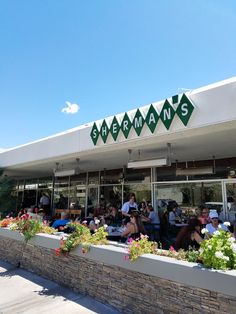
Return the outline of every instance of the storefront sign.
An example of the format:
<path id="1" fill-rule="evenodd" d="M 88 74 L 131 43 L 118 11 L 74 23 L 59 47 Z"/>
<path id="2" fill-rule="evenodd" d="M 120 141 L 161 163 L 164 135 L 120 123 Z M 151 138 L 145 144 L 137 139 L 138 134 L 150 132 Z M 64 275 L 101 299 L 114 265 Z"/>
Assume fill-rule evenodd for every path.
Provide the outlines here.
<path id="1" fill-rule="evenodd" d="M 142 112 L 138 108 L 132 120 L 130 118 L 126 112 L 120 122 L 115 115 L 112 120 L 110 125 L 108 125 L 106 119 L 104 119 L 99 129 L 95 121 L 90 134 L 90 136 L 95 146 L 100 136 L 104 143 L 106 143 L 109 133 L 110 133 L 114 141 L 116 141 L 119 134 L 122 133 L 127 140 L 132 127 L 139 137 L 145 124 L 149 129 L 151 133 L 154 133 L 158 123 L 162 122 L 168 131 L 176 114 L 186 127 L 192 114 L 194 107 L 192 103 L 187 96 L 183 94 L 179 102 L 179 95 L 172 96 L 172 104 L 166 99 L 160 112 L 151 104 L 146 112 L 145 117 Z"/>

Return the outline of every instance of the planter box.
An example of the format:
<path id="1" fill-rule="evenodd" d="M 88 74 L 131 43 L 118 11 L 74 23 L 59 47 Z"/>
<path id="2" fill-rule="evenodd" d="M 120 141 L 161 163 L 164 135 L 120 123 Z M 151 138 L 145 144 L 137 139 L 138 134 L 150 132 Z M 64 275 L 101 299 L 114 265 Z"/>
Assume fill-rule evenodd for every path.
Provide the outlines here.
<path id="1" fill-rule="evenodd" d="M 105 303 L 109 303 L 121 311 L 127 313 L 177 313 L 181 312 L 192 313 L 235 313 L 236 303 L 236 271 L 219 271 L 206 269 L 195 263 L 190 263 L 169 258 L 150 254 L 143 255 L 135 262 L 125 261 L 127 253 L 123 245 L 92 246 L 88 253 L 83 254 L 80 247 L 76 248 L 69 257 L 55 256 L 54 249 L 59 247 L 60 237 L 52 235 L 38 234 L 26 244 L 22 235 L 15 231 L 0 228 L 0 257 L 25 268 L 45 277 L 72 288 L 76 291 L 87 294 Z"/>

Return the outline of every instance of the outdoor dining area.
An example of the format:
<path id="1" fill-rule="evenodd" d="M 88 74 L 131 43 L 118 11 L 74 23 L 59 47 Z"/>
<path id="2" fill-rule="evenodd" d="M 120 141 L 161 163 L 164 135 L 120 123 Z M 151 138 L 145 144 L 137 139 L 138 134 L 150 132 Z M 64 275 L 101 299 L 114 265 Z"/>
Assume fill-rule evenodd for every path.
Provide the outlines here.
<path id="1" fill-rule="evenodd" d="M 20 217 L 28 212 L 32 217 L 30 218 L 35 218 L 34 210 L 37 212 L 35 217 L 41 217 L 40 219 L 56 230 L 61 233 L 72 233 L 74 229 L 69 226 L 75 222 L 87 227 L 93 235 L 100 227 L 104 226 L 107 233 L 107 240 L 123 243 L 127 243 L 131 239 L 139 239 L 142 234 L 148 236 L 149 241 L 155 241 L 160 248 L 167 249 L 173 246 L 177 248 L 188 249 L 189 245 L 199 248 L 200 244 L 204 237 L 200 231 L 218 217 L 218 223 L 222 223 L 219 213 L 202 205 L 192 210 L 183 208 L 174 200 L 168 200 L 155 211 L 151 202 L 142 201 L 141 203 L 136 203 L 135 193 L 130 193 L 128 200 L 123 205 L 119 210 L 113 205 L 102 202 L 90 208 L 86 216 L 85 211 L 81 208 L 56 208 L 52 216 L 49 216 L 40 209 L 35 208 L 21 211 L 17 216 Z M 229 226 L 229 231 L 233 232 L 234 226 Z M 211 217 L 213 211 L 217 217 Z M 181 238 L 189 239 L 183 241 Z"/>

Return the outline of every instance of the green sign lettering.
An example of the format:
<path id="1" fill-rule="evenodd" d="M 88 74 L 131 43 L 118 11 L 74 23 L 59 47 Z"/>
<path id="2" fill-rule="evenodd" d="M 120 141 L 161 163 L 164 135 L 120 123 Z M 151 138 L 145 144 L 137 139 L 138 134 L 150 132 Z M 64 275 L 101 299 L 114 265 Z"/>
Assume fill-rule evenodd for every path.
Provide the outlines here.
<path id="1" fill-rule="evenodd" d="M 103 142 L 106 143 L 109 133 L 110 133 L 114 141 L 116 141 L 121 130 L 126 139 L 128 138 L 130 131 L 132 127 L 139 137 L 140 135 L 145 124 L 146 124 L 152 134 L 155 131 L 159 121 L 161 120 L 167 130 L 169 130 L 175 115 L 175 113 L 186 127 L 192 114 L 194 110 L 194 106 L 188 97 L 184 93 L 179 102 L 179 95 L 176 95 L 171 98 L 171 103 L 166 99 L 161 110 L 160 115 L 157 111 L 152 104 L 148 108 L 145 119 L 139 108 L 136 112 L 131 122 L 127 113 L 125 113 L 122 120 L 120 125 L 115 115 L 113 118 L 111 124 L 109 128 L 105 119 L 103 121 L 99 131 L 96 123 L 94 123 L 91 131 L 90 136 L 95 146 L 100 135 Z"/>

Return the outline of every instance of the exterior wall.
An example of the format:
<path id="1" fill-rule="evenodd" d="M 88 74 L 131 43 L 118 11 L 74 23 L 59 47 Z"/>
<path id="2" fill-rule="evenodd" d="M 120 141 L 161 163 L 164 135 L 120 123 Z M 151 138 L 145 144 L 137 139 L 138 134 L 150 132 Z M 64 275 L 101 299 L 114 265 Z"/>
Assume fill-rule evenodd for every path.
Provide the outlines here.
<path id="1" fill-rule="evenodd" d="M 54 255 L 53 249 L 59 246 L 59 239 L 55 236 L 38 235 L 26 245 L 19 233 L 0 228 L 0 257 L 16 265 L 20 261 L 22 267 L 69 287 L 78 292 L 89 295 L 105 303 L 108 303 L 125 313 L 235 313 L 236 303 L 236 297 L 235 284 L 236 272 L 219 272 L 199 269 L 196 264 L 186 263 L 162 257 L 156 257 L 152 259 L 150 255 L 143 256 L 136 262 L 124 261 L 125 250 L 120 246 L 92 247 L 90 252 L 83 255 L 78 248 L 68 257 Z M 205 289 L 201 280 L 205 278 Z"/>
<path id="2" fill-rule="evenodd" d="M 161 123 L 153 135 L 145 126 L 140 137 L 131 130 L 128 142 L 124 136 L 117 136 L 118 149 L 124 147 L 125 143 L 129 142 L 129 148 L 132 148 L 132 145 L 136 146 L 137 140 L 142 141 L 152 140 L 156 143 L 166 142 L 170 139 L 170 135 L 173 135 L 173 140 L 177 138 L 185 136 L 212 133 L 212 126 L 225 127 L 229 126 L 229 122 L 235 122 L 236 116 L 235 97 L 236 79 L 233 78 L 195 90 L 185 94 L 190 98 L 194 105 L 195 109 L 187 127 L 184 126 L 182 122 L 174 117 L 173 125 L 168 131 Z M 17 165 L 32 164 L 39 162 L 46 162 L 51 159 L 56 158 L 62 159 L 66 156 L 88 155 L 97 152 L 105 152 L 108 150 L 113 151 L 117 148 L 110 136 L 105 145 L 101 140 L 95 148 L 90 136 L 92 127 L 92 123 L 80 127 L 72 129 L 62 133 L 14 148 L 5 151 L 0 154 L 0 166 L 4 168 Z M 164 101 L 152 103 L 160 111 L 163 106 Z M 132 110 L 126 113 L 131 117 L 135 115 L 136 110 Z M 149 106 L 144 106 L 139 109 L 145 113 Z M 106 121 L 110 124 L 113 117 L 107 117 Z M 124 116 L 124 113 L 117 115 L 118 119 Z M 100 120 L 95 122 L 99 125 L 104 121 Z M 216 108 L 222 108 L 223 103 L 223 110 L 216 110 Z"/>

